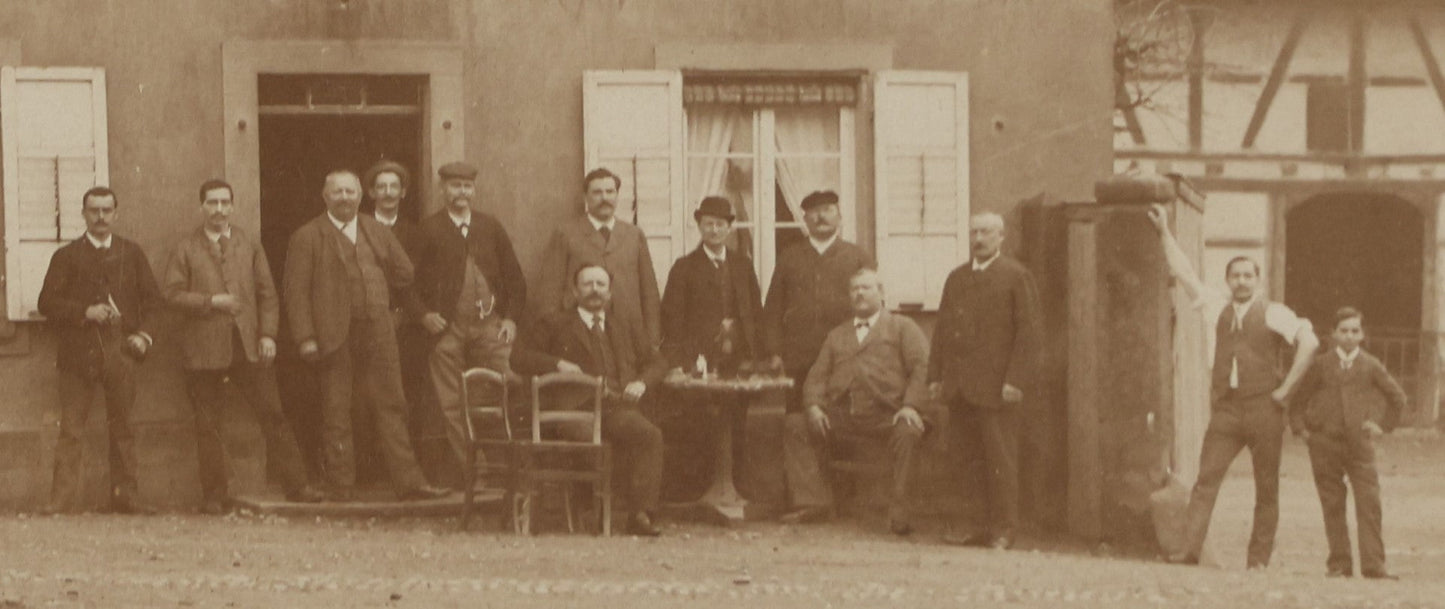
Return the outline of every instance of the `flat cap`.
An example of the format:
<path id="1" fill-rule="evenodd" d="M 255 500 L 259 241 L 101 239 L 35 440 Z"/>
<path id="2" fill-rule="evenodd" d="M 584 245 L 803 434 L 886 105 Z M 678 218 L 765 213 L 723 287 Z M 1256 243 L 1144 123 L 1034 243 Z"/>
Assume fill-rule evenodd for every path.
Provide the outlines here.
<path id="1" fill-rule="evenodd" d="M 719 196 L 709 196 L 704 198 L 694 213 L 694 219 L 699 221 L 704 216 L 710 216 L 722 219 L 730 222 L 734 221 L 735 217 L 731 202 L 726 198 Z"/>
<path id="2" fill-rule="evenodd" d="M 441 179 L 457 179 L 474 180 L 478 172 L 477 168 L 469 163 L 460 161 L 445 164 L 437 171 Z"/>
<path id="3" fill-rule="evenodd" d="M 839 197 L 834 191 L 815 191 L 806 196 L 801 203 L 801 208 L 806 211 L 816 206 L 823 205 L 837 205 L 839 202 Z"/>

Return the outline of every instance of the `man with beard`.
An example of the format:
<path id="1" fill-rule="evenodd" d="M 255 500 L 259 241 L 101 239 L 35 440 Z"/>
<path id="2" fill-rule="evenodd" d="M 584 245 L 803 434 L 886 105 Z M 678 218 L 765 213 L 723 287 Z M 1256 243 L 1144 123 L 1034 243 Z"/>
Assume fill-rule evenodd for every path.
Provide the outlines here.
<path id="1" fill-rule="evenodd" d="M 657 507 L 663 462 L 662 432 L 639 411 L 636 404 L 666 374 L 666 365 L 644 330 L 626 318 L 611 315 L 610 275 L 601 265 L 584 265 L 575 272 L 573 294 L 578 306 L 554 311 L 541 318 L 523 337 L 512 359 L 518 371 L 536 375 L 557 371 L 580 372 L 605 378 L 606 394 L 601 428 L 602 438 L 614 447 L 618 473 L 625 482 L 621 495 L 631 511 L 626 528 L 632 535 L 660 536 L 651 512 Z M 559 425 L 559 432 L 566 438 L 580 441 L 591 437 L 591 421 L 574 421 Z M 579 408 L 587 399 L 579 397 Z"/>
<path id="2" fill-rule="evenodd" d="M 429 352 L 429 375 L 446 423 L 448 440 L 458 464 L 466 463 L 465 409 L 461 401 L 461 371 L 473 367 L 483 367 L 505 374 L 510 370 L 508 361 L 517 332 L 516 318 L 523 314 L 526 301 L 525 282 L 511 242 L 504 228 L 492 215 L 472 209 L 477 168 L 464 162 L 453 162 L 438 169 L 445 208 L 422 221 L 413 258 L 417 269 L 416 298 L 408 299 L 411 316 L 418 320 L 433 342 Z"/>
<path id="3" fill-rule="evenodd" d="M 1011 546 L 1018 521 L 1018 441 L 1019 411 L 1034 370 L 1037 345 L 1038 299 L 1033 277 L 1021 263 L 1001 253 L 1005 225 L 1001 215 L 985 212 L 972 217 L 970 231 L 972 260 L 951 271 L 943 288 L 927 377 L 931 398 L 943 400 L 950 410 L 951 447 L 965 495 L 970 498 L 966 526 L 949 531 L 943 541 L 957 545 L 975 545 L 1006 549 Z"/>
<path id="4" fill-rule="evenodd" d="M 1257 293 L 1260 267 L 1249 257 L 1235 257 L 1226 264 L 1227 295 L 1206 288 L 1168 228 L 1167 210 L 1156 204 L 1148 214 L 1159 234 L 1170 273 L 1203 306 L 1218 311 L 1213 354 L 1210 419 L 1202 444 L 1198 476 L 1187 507 L 1186 550 L 1165 559 L 1173 563 L 1197 564 L 1203 548 L 1219 488 L 1233 460 L 1243 448 L 1250 451 L 1256 491 L 1252 531 L 1245 560 L 1248 569 L 1266 568 L 1271 557 L 1278 520 L 1279 471 L 1286 420 L 1286 405 L 1309 368 L 1319 343 L 1310 321 L 1300 318 L 1284 304 L 1271 302 Z M 1281 372 L 1282 353 L 1291 345 L 1294 351 L 1287 372 Z"/>
<path id="5" fill-rule="evenodd" d="M 604 167 L 588 172 L 583 180 L 586 211 L 584 215 L 567 221 L 555 230 L 545 251 L 536 300 L 542 311 L 572 307 L 569 281 L 577 269 L 586 264 L 600 264 L 613 276 L 613 309 L 617 315 L 625 317 L 644 328 L 655 346 L 661 340 L 660 298 L 656 275 L 645 235 L 635 226 L 619 219 L 615 215 L 621 182 L 621 178 Z"/>
<path id="6" fill-rule="evenodd" d="M 121 513 L 155 513 L 155 509 L 139 501 L 137 475 L 138 465 L 130 416 L 135 400 L 135 368 L 152 346 L 150 328 L 161 297 L 145 254 L 136 243 L 113 234 L 112 226 L 117 215 L 118 199 L 111 189 L 98 185 L 82 195 L 82 213 L 87 227 L 84 235 L 56 251 L 52 258 L 38 298 L 38 308 L 56 334 L 60 416 L 60 436 L 57 444 L 49 513 L 76 510 L 83 481 L 83 448 L 86 423 L 96 387 L 103 389 L 109 430 L 110 508 Z"/>
<path id="7" fill-rule="evenodd" d="M 224 385 L 228 378 L 257 415 L 266 444 L 268 465 L 280 474 L 287 499 L 299 502 L 319 502 L 325 494 L 310 486 L 299 447 L 282 409 L 275 376 L 276 337 L 279 324 L 279 302 L 267 258 L 259 243 L 229 221 L 234 210 L 233 189 L 223 180 L 213 179 L 203 182 L 199 190 L 204 223 L 176 247 L 164 276 L 163 290 L 166 300 L 183 313 L 180 336 L 188 393 L 194 407 L 204 514 L 223 514 L 229 499 L 226 453 L 221 430 Z"/>
<path id="8" fill-rule="evenodd" d="M 677 260 L 670 272 L 662 304 L 663 340 L 661 349 L 670 367 L 692 368 L 699 354 L 705 356 L 710 364 L 734 367 L 757 358 L 761 351 L 756 329 L 761 313 L 760 289 L 750 256 L 726 246 L 735 218 L 731 201 L 715 196 L 705 198 L 693 214 L 702 239 L 695 251 Z M 716 441 L 718 425 L 732 425 L 734 476 L 743 463 L 746 402 L 742 397 L 717 395 L 706 398 L 717 407 L 718 416 L 707 416 L 708 409 L 696 404 L 665 415 L 664 425 L 671 447 L 678 449 L 667 458 L 669 486 L 683 487 L 681 494 L 692 494 L 688 484 L 708 480 L 714 453 L 706 448 L 708 443 Z"/>
<path id="9" fill-rule="evenodd" d="M 317 365 L 323 392 L 322 414 L 323 468 L 334 499 L 353 500 L 356 474 L 351 419 L 354 388 L 371 407 L 377 435 L 394 490 L 403 500 L 440 498 L 449 491 L 428 485 L 417 464 L 407 430 L 405 398 L 402 391 L 394 324 L 390 308 L 390 291 L 405 289 L 412 283 L 413 267 L 394 235 L 370 217 L 356 213 L 361 194 L 360 179 L 350 170 L 335 170 L 327 174 L 322 195 L 328 210 L 292 233 L 288 248 L 284 278 L 287 318 L 302 361 Z"/>
<path id="10" fill-rule="evenodd" d="M 874 265 L 872 258 L 863 249 L 839 236 L 842 219 L 838 196 L 831 191 L 818 191 L 808 195 L 801 202 L 808 233 L 807 242 L 797 244 L 784 251 L 780 256 L 769 286 L 761 326 L 764 349 L 771 357 L 771 367 L 798 381 L 795 388 L 788 396 L 787 413 L 802 413 L 802 382 L 813 364 L 826 337 L 832 329 L 852 316 L 848 287 L 850 278 L 860 269 Z"/>
<path id="11" fill-rule="evenodd" d="M 892 479 L 888 513 L 890 530 L 898 536 L 911 533 L 908 504 L 916 451 L 931 417 L 926 382 L 929 349 L 926 337 L 914 321 L 883 309 L 883 287 L 876 271 L 866 267 L 855 274 L 849 283 L 854 317 L 831 330 L 804 384 L 805 414 L 788 414 L 785 421 L 784 465 L 792 505 L 796 508 L 787 519 L 798 522 L 821 518 L 832 512 L 833 498 L 823 473 L 827 448 L 836 435 L 857 435 L 888 442 Z"/>

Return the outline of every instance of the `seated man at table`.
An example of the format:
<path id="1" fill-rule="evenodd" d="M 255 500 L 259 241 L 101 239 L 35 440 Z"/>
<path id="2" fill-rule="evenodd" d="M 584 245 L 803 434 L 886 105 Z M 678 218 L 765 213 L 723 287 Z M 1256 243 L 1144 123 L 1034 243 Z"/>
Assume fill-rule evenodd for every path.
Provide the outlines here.
<path id="1" fill-rule="evenodd" d="M 616 464 L 626 480 L 620 493 L 631 511 L 626 528 L 632 535 L 657 536 L 661 533 L 651 519 L 658 503 L 663 457 L 662 433 L 637 408 L 638 401 L 664 378 L 666 367 L 645 329 L 622 316 L 609 315 L 611 274 L 601 265 L 583 265 L 573 275 L 572 288 L 578 307 L 552 311 L 522 332 L 510 360 L 515 371 L 535 375 L 559 371 L 581 372 L 606 378 L 606 393 L 601 431 L 603 439 L 613 446 Z M 580 440 L 590 437 L 591 424 L 559 426 L 558 432 L 566 438 Z"/>
<path id="2" fill-rule="evenodd" d="M 930 421 L 926 382 L 928 343 L 921 329 L 911 319 L 883 310 L 883 287 L 875 269 L 863 268 L 852 276 L 849 286 L 853 317 L 830 331 L 803 387 L 805 412 L 788 414 L 785 421 L 784 465 L 793 511 L 783 514 L 782 521 L 795 523 L 822 520 L 833 512 L 833 497 L 824 475 L 828 445 L 840 435 L 887 439 L 893 473 L 889 501 L 889 527 L 894 534 L 905 535 L 911 532 L 907 503 L 917 448 Z"/>

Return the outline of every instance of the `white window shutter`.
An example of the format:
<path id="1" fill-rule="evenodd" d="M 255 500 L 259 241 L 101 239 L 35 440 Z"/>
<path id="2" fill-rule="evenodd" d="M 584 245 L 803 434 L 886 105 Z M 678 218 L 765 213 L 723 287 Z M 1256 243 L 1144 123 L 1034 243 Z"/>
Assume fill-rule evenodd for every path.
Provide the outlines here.
<path id="1" fill-rule="evenodd" d="M 646 235 L 659 287 L 665 288 L 666 277 L 674 260 L 682 255 L 685 205 L 683 149 L 684 133 L 681 72 L 668 70 L 640 71 L 586 71 L 583 78 L 585 171 L 605 167 L 623 178 L 617 212 L 620 218 L 636 224 Z"/>
<path id="2" fill-rule="evenodd" d="M 875 85 L 875 170 L 877 257 L 891 306 L 920 305 L 927 310 L 937 309 L 947 273 L 968 259 L 968 223 L 970 208 L 968 92 L 966 73 L 919 71 L 882 71 L 877 74 Z"/>
<path id="3" fill-rule="evenodd" d="M 85 226 L 81 210 L 81 195 L 92 186 L 108 183 L 107 117 L 104 69 L 100 68 L 44 68 L 0 67 L 0 146 L 3 150 L 6 275 L 7 308 L 11 321 L 39 319 L 36 303 L 51 256 L 59 247 L 83 234 Z"/>

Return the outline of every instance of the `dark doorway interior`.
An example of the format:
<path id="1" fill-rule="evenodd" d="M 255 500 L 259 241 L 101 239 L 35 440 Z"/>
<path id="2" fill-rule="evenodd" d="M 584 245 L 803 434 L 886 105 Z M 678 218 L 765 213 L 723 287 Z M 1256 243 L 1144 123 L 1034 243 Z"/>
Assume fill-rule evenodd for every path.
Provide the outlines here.
<path id="1" fill-rule="evenodd" d="M 419 93 L 409 99 L 382 99 L 388 104 L 368 104 L 367 84 L 371 85 L 370 99 L 376 100 L 378 87 L 421 91 L 416 79 L 408 77 L 377 77 L 263 76 L 259 79 L 260 116 L 259 121 L 261 238 L 280 288 L 290 235 L 303 224 L 326 210 L 320 193 L 326 173 L 344 167 L 360 174 L 378 159 L 392 159 L 413 170 L 420 165 L 422 136 L 422 117 Z M 283 314 L 277 368 L 281 395 L 313 472 L 319 474 L 320 394 L 310 368 L 299 360 Z M 360 403 L 353 417 L 356 436 L 358 480 L 364 483 L 385 480 L 385 473 L 369 434 L 372 425 Z M 420 189 L 413 183 L 402 206 L 403 213 L 415 218 Z"/>

